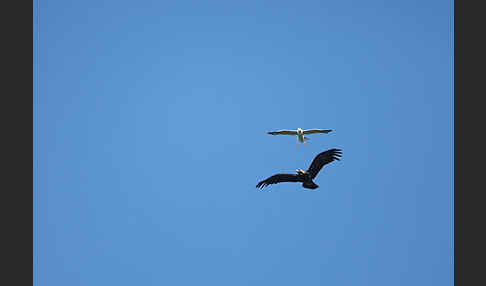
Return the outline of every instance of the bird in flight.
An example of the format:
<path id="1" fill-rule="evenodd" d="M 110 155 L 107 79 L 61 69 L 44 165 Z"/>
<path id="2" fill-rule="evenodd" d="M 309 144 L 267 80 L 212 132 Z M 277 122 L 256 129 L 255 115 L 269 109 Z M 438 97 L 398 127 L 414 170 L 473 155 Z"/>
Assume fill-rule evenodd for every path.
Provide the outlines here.
<path id="1" fill-rule="evenodd" d="M 304 136 L 305 135 L 319 133 L 328 133 L 332 131 L 333 130 L 327 129 L 312 129 L 304 130 L 300 128 L 296 129 L 298 130 L 281 130 L 277 131 L 267 132 L 267 134 L 274 135 L 290 135 L 297 136 L 298 142 L 296 143 L 298 146 L 299 142 L 306 144 L 305 140 L 306 141 L 310 139 Z"/>
<path id="2" fill-rule="evenodd" d="M 264 180 L 259 182 L 256 186 L 258 188 L 262 188 L 267 186 L 271 184 L 275 184 L 285 182 L 303 182 L 302 187 L 310 189 L 315 189 L 319 187 L 318 185 L 313 182 L 313 180 L 317 175 L 323 166 L 336 160 L 340 160 L 341 154 L 342 154 L 341 149 L 335 149 L 335 148 L 323 152 L 317 155 L 313 160 L 308 170 L 304 171 L 301 169 L 296 170 L 297 174 L 277 174 L 270 177 Z"/>

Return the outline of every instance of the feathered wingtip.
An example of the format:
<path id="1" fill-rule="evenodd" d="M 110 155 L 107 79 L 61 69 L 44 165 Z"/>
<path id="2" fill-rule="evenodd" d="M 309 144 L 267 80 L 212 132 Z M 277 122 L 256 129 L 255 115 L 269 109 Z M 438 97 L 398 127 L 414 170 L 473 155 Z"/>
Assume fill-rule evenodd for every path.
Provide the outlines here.
<path id="1" fill-rule="evenodd" d="M 332 155 L 332 157 L 334 160 L 338 160 L 339 162 L 341 155 L 342 157 L 342 150 L 340 149 L 335 148 L 330 150 Z"/>
<path id="2" fill-rule="evenodd" d="M 256 186 L 256 188 L 263 189 L 265 187 L 269 185 L 268 182 L 267 183 L 264 179 L 263 181 L 260 181 Z"/>

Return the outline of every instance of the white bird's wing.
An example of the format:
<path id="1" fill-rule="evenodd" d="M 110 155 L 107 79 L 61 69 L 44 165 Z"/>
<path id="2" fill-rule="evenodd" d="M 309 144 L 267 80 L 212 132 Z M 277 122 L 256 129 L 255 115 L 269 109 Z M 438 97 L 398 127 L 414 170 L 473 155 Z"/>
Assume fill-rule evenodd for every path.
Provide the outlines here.
<path id="1" fill-rule="evenodd" d="M 295 130 L 281 130 L 277 131 L 267 132 L 268 134 L 273 135 L 297 135 L 297 131 Z"/>
<path id="2" fill-rule="evenodd" d="M 303 134 L 307 134 L 322 133 L 328 133 L 332 131 L 332 130 L 328 129 L 330 130 L 320 129 L 308 129 L 310 130 L 305 130 L 304 129 Z"/>

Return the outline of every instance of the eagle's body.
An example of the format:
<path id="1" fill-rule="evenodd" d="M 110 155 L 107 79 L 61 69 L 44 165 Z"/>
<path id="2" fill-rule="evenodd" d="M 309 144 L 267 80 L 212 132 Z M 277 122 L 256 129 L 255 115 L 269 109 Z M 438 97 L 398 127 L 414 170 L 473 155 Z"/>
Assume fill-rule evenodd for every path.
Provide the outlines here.
<path id="1" fill-rule="evenodd" d="M 300 128 L 296 129 L 298 130 L 281 130 L 277 131 L 267 132 L 267 134 L 274 135 L 290 135 L 297 136 L 297 138 L 298 142 L 306 144 L 305 140 L 309 140 L 310 139 L 306 137 L 303 135 L 318 133 L 328 133 L 332 131 L 333 130 L 317 129 L 312 129 L 304 130 Z"/>
<path id="2" fill-rule="evenodd" d="M 255 186 L 258 188 L 262 188 L 268 185 L 273 184 L 284 182 L 301 182 L 303 187 L 310 189 L 315 189 L 319 187 L 318 185 L 313 182 L 313 180 L 317 175 L 323 166 L 335 160 L 340 160 L 339 157 L 341 157 L 341 149 L 331 149 L 317 155 L 313 160 L 310 166 L 306 171 L 299 169 L 296 170 L 297 174 L 277 174 L 270 177 L 260 182 Z"/>

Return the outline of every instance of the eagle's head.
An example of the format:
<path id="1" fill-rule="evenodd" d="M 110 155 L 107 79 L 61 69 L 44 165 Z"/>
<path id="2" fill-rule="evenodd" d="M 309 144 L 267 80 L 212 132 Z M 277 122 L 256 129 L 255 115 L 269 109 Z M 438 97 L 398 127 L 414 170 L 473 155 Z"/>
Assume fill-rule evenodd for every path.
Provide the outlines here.
<path id="1" fill-rule="evenodd" d="M 298 134 L 302 134 L 303 132 L 304 131 L 300 128 L 298 128 L 297 131 Z"/>
<path id="2" fill-rule="evenodd" d="M 301 169 L 297 169 L 296 172 L 301 175 L 303 175 L 307 173 L 307 172 Z"/>

